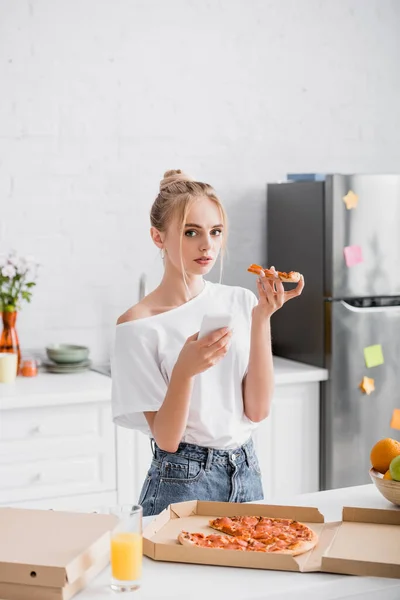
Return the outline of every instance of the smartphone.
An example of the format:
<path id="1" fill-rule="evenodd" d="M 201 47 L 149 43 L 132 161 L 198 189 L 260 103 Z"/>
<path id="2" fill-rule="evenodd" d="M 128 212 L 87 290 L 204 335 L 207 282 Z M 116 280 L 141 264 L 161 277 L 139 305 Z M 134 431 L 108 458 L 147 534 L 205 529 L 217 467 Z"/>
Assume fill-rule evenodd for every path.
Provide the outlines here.
<path id="1" fill-rule="evenodd" d="M 232 315 L 228 314 L 216 314 L 212 315 L 207 313 L 203 318 L 200 329 L 198 337 L 199 340 L 210 333 L 218 329 L 226 327 L 231 328 L 233 321 Z"/>

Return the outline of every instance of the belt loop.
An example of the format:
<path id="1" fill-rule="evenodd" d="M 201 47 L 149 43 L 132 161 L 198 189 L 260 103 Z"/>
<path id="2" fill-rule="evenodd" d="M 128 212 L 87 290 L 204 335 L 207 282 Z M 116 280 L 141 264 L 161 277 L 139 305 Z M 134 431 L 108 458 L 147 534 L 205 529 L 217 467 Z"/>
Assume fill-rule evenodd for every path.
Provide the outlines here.
<path id="1" fill-rule="evenodd" d="M 150 443 L 153 456 L 154 460 L 156 458 L 155 447 L 155 442 L 154 438 L 150 438 Z"/>
<path id="2" fill-rule="evenodd" d="M 205 471 L 209 471 L 211 470 L 211 466 L 213 454 L 213 452 L 212 448 L 208 448 L 207 458 L 206 460 Z"/>

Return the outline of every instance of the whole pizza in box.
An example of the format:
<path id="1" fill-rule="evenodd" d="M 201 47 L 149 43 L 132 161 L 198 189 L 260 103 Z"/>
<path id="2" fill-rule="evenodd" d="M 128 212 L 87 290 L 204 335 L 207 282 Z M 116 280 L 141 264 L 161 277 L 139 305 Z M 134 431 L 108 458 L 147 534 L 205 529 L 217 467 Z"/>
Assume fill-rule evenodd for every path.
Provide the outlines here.
<path id="1" fill-rule="evenodd" d="M 235 516 L 231 517 L 219 517 L 209 521 L 209 526 L 223 533 L 207 535 L 201 532 L 193 533 L 182 531 L 178 537 L 178 541 L 184 545 L 207 548 L 257 552 L 263 552 L 296 556 L 307 552 L 316 546 L 318 542 L 318 535 L 306 525 L 293 519 L 273 518 L 258 516 Z"/>

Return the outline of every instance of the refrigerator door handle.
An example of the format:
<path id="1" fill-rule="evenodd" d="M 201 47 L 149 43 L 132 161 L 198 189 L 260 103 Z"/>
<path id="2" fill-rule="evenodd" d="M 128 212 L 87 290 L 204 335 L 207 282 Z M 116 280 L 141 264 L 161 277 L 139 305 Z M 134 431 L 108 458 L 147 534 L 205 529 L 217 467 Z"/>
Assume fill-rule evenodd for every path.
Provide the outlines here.
<path id="1" fill-rule="evenodd" d="M 348 310 L 359 314 L 374 313 L 391 312 L 396 313 L 396 312 L 400 313 L 400 304 L 396 305 L 383 306 L 367 307 L 356 307 L 349 303 L 344 300 L 340 300 L 340 304 Z"/>

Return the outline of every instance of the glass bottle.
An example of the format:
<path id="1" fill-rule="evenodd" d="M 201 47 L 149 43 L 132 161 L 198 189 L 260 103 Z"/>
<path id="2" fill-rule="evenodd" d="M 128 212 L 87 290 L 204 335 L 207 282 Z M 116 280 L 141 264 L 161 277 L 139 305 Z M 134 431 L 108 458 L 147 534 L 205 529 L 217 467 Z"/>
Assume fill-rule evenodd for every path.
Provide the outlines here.
<path id="1" fill-rule="evenodd" d="M 0 342 L 0 352 L 6 352 L 13 353 L 17 354 L 18 358 L 17 373 L 19 372 L 21 357 L 19 342 L 18 336 L 16 328 L 17 311 L 8 311 L 6 310 L 2 312 L 3 328 L 1 335 Z"/>

